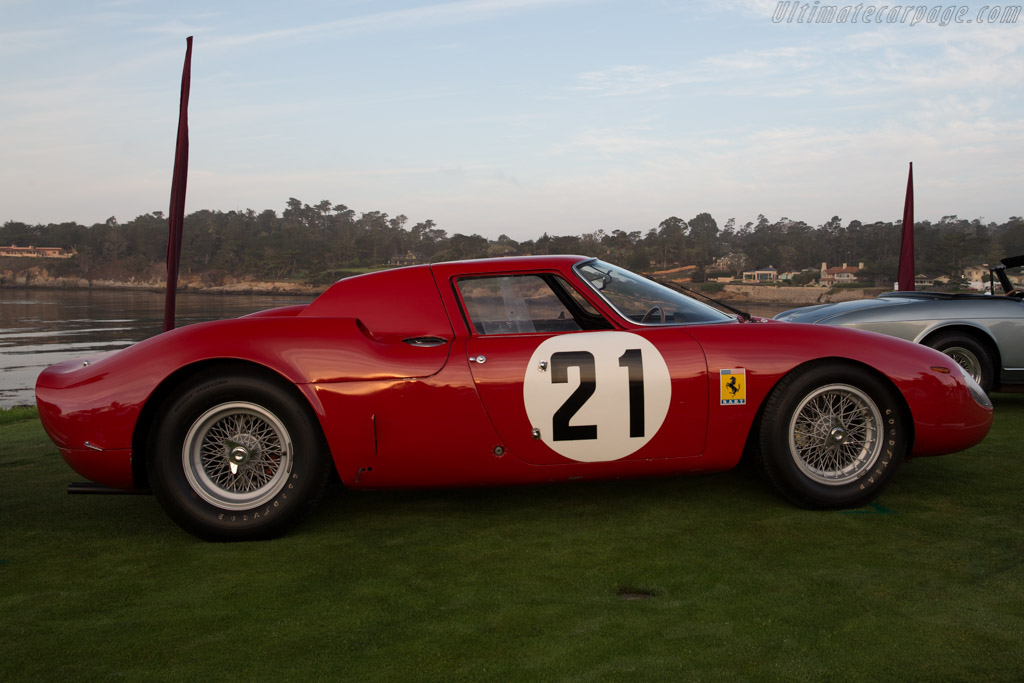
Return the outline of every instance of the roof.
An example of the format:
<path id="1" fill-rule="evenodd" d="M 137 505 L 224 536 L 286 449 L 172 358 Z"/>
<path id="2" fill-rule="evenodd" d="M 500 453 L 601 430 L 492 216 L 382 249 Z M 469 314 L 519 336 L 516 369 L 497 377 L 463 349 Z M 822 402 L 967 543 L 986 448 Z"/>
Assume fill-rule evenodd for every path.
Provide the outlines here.
<path id="1" fill-rule="evenodd" d="M 508 268 L 517 270 L 534 267 L 551 267 L 557 265 L 570 265 L 595 257 L 579 255 L 533 255 L 531 256 L 516 256 L 458 260 L 434 263 L 432 266 L 459 264 L 469 270 L 485 269 L 497 270 Z"/>
<path id="2" fill-rule="evenodd" d="M 859 267 L 851 266 L 845 267 L 833 267 L 826 269 L 826 273 L 831 275 L 843 273 L 847 273 L 854 274 L 860 271 Z"/>

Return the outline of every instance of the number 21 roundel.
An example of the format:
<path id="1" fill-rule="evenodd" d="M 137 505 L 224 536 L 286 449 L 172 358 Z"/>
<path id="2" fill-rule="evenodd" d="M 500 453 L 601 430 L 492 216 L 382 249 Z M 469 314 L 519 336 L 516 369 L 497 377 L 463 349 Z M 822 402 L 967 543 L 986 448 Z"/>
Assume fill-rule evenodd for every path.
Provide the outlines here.
<path id="1" fill-rule="evenodd" d="M 627 332 L 601 331 L 569 334 L 549 338 L 540 344 L 531 356 L 523 381 L 523 393 L 526 412 L 536 435 L 549 447 L 564 457 L 581 462 L 614 461 L 630 455 L 646 444 L 662 426 L 671 400 L 671 380 L 668 368 L 658 349 L 644 337 Z"/>

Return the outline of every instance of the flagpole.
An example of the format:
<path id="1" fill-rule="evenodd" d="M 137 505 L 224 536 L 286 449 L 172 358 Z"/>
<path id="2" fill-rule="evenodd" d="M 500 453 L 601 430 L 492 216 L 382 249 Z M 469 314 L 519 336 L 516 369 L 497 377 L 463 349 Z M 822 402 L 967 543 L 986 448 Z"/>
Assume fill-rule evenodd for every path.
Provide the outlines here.
<path id="1" fill-rule="evenodd" d="M 913 166 L 910 162 L 902 226 L 902 235 L 900 255 L 898 270 L 897 289 L 903 291 L 915 291 L 914 281 L 915 277 L 914 256 L 914 206 L 913 183 Z"/>
<path id="2" fill-rule="evenodd" d="M 187 179 L 189 146 L 187 113 L 190 87 L 190 75 L 192 44 L 193 37 L 189 36 L 186 41 L 187 45 L 182 77 L 177 136 L 172 180 L 169 215 L 169 232 L 167 248 L 167 282 L 163 328 L 165 332 L 174 328 L 175 318 L 176 291 L 181 248 Z"/>

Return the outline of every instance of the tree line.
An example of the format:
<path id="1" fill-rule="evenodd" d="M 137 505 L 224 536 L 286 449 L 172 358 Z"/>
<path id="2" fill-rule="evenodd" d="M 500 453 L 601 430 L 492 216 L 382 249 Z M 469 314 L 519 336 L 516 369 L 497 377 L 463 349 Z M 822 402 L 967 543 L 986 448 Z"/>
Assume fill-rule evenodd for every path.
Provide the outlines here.
<path id="1" fill-rule="evenodd" d="M 837 215 L 819 227 L 785 217 L 773 221 L 764 216 L 740 226 L 730 217 L 722 226 L 706 211 L 686 220 L 672 216 L 649 228 L 600 229 L 579 234 L 543 235 L 520 242 L 503 235 L 491 240 L 476 234 L 449 234 L 429 219 L 409 226 L 407 216 L 374 211 L 358 214 L 347 206 L 324 200 L 312 205 L 290 197 L 281 216 L 274 211 L 197 211 L 185 217 L 180 272 L 197 275 L 216 285 L 228 277 L 327 284 L 351 272 L 390 264 L 518 255 L 572 253 L 595 256 L 638 271 L 693 265 L 693 280 L 741 274 L 743 270 L 773 266 L 781 272 L 820 268 L 822 261 L 832 265 L 865 263 L 862 279 L 885 287 L 896 278 L 902 228 L 900 222 L 843 222 Z M 8 221 L 0 229 L 0 245 L 54 246 L 77 251 L 76 258 L 50 265 L 55 274 L 93 279 L 157 279 L 164 274 L 168 221 L 159 210 L 120 224 L 114 217 L 88 227 L 74 222 L 42 225 Z M 1015 215 L 1002 224 L 950 215 L 936 222 L 915 222 L 916 270 L 933 276 L 948 275 L 956 282 L 963 267 L 996 262 L 1002 257 L 1024 253 L 1024 219 Z"/>

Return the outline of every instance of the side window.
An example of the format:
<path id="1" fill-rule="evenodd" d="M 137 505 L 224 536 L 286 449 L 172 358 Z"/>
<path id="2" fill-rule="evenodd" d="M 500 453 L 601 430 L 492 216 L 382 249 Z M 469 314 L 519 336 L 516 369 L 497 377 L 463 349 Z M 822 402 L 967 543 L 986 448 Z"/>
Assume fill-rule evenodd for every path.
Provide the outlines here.
<path id="1" fill-rule="evenodd" d="M 491 277 L 465 278 L 458 281 L 458 288 L 466 308 L 467 315 L 475 331 L 479 334 L 546 333 L 579 330 L 583 328 L 572 313 L 554 291 L 545 277 L 536 275 L 516 275 Z"/>
<path id="2" fill-rule="evenodd" d="M 562 288 L 571 298 L 575 303 L 583 312 L 586 316 L 597 319 L 601 319 L 601 314 L 573 288 L 560 278 L 557 279 Z"/>

